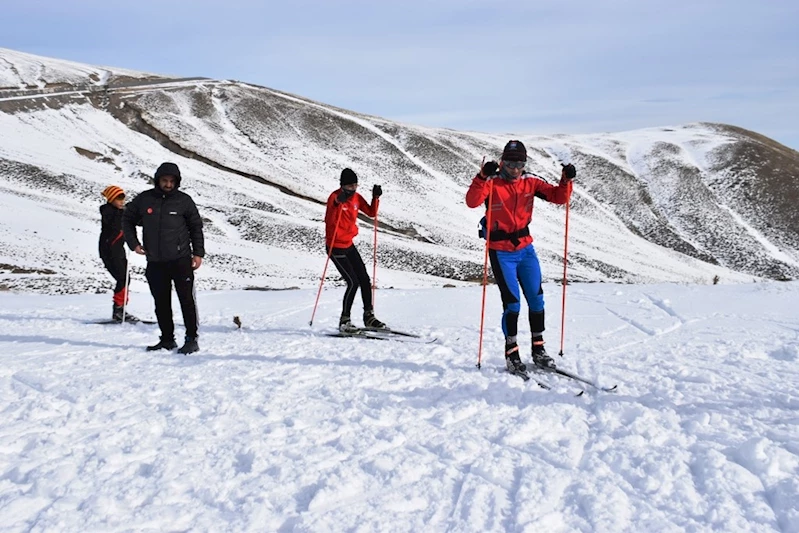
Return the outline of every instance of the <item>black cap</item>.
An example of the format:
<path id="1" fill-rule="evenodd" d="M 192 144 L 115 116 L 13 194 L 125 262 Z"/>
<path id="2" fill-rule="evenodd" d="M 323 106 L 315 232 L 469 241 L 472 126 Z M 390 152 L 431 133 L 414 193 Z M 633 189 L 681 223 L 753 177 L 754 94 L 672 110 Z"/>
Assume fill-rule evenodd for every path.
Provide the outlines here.
<path id="1" fill-rule="evenodd" d="M 509 161 L 517 161 L 526 162 L 527 158 L 526 148 L 521 141 L 515 140 L 511 140 L 506 145 L 503 151 L 502 160 Z"/>
<path id="2" fill-rule="evenodd" d="M 358 178 L 355 172 L 349 168 L 344 168 L 341 173 L 340 182 L 341 185 L 358 184 Z"/>

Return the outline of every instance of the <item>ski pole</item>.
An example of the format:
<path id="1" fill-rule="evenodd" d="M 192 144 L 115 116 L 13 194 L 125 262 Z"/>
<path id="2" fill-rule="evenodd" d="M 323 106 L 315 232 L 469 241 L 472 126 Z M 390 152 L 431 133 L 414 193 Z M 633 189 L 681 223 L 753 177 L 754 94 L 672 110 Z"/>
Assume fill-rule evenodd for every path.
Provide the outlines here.
<path id="1" fill-rule="evenodd" d="M 376 293 L 376 280 L 377 258 L 377 238 L 378 218 L 378 214 L 376 209 L 374 219 L 374 225 L 373 256 L 373 265 L 372 288 L 372 299 L 373 311 L 375 307 Z"/>
<path id="2" fill-rule="evenodd" d="M 564 352 L 563 350 L 564 346 L 565 324 L 566 285 L 567 287 L 567 262 L 568 240 L 569 224 L 570 198 L 566 204 L 565 228 L 564 247 L 563 268 L 562 291 L 562 308 L 561 315 L 562 319 L 561 328 L 561 338 L 559 355 L 563 358 Z"/>
<path id="3" fill-rule="evenodd" d="M 309 326 L 313 326 L 313 321 L 321 293 L 324 280 L 329 261 L 332 254 L 333 246 L 335 243 L 335 239 L 339 225 L 339 223 L 343 209 L 339 209 L 339 212 L 336 219 L 336 223 L 331 242 L 320 281 L 320 283 L 315 302 L 311 318 L 309 322 Z"/>
<path id="4" fill-rule="evenodd" d="M 126 319 L 126 314 L 127 314 L 126 310 L 128 301 L 129 290 L 130 274 L 130 263 L 126 258 L 126 264 L 125 283 L 123 305 L 122 323 L 125 323 Z"/>
<path id="5" fill-rule="evenodd" d="M 486 241 L 485 248 L 483 282 L 481 312 L 477 368 L 481 369 L 481 364 L 483 340 L 485 309 L 487 286 L 487 279 L 489 256 L 490 235 L 491 227 L 491 216 L 493 193 L 493 177 L 489 182 L 488 204 L 487 208 L 485 237 Z M 484 157 L 480 167 L 482 172 L 482 167 L 486 157 Z"/>

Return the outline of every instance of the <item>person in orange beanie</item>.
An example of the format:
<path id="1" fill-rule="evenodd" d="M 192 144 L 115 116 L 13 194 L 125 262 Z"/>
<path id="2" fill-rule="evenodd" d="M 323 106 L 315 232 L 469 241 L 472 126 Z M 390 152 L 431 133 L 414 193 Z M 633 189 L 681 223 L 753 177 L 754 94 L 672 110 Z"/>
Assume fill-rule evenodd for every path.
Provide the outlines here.
<path id="1" fill-rule="evenodd" d="M 103 190 L 102 195 L 107 201 L 100 207 L 101 221 L 101 232 L 99 242 L 99 254 L 105 267 L 116 281 L 113 297 L 112 320 L 119 322 L 125 321 L 136 322 L 137 318 L 125 312 L 125 306 L 128 298 L 127 283 L 127 265 L 122 228 L 122 217 L 125 204 L 125 194 L 123 189 L 115 185 L 110 185 Z"/>

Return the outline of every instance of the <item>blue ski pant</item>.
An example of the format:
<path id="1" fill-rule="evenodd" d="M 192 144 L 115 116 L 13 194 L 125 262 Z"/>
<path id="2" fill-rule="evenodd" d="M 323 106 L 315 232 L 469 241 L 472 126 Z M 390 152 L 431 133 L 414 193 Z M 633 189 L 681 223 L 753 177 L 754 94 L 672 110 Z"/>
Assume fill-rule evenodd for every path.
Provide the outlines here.
<path id="1" fill-rule="evenodd" d="M 518 317 L 521 309 L 520 296 L 520 286 L 528 305 L 528 315 L 532 334 L 539 334 L 544 331 L 544 302 L 540 264 L 533 245 L 529 245 L 519 250 L 507 251 L 489 250 L 489 258 L 496 282 L 500 290 L 503 307 L 502 324 L 502 330 L 506 337 L 516 337 L 518 330 Z"/>

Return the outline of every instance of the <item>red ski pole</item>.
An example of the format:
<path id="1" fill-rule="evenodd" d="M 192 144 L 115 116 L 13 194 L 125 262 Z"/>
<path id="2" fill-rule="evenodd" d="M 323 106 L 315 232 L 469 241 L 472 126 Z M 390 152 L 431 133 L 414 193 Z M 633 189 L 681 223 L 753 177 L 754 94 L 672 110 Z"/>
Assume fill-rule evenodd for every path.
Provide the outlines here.
<path id="1" fill-rule="evenodd" d="M 373 265 L 372 288 L 372 299 L 373 311 L 375 307 L 376 293 L 376 280 L 377 258 L 377 238 L 378 218 L 378 214 L 376 209 L 374 219 L 374 229 L 373 252 Z"/>
<path id="2" fill-rule="evenodd" d="M 122 317 L 122 323 L 126 323 L 127 310 L 127 306 L 129 298 L 130 272 L 130 262 L 126 259 L 125 285 L 124 290 L 123 310 Z"/>
<path id="3" fill-rule="evenodd" d="M 483 338 L 486 296 L 487 286 L 487 279 L 489 256 L 490 235 L 491 227 L 491 213 L 493 194 L 493 178 L 489 183 L 488 205 L 486 219 L 485 239 L 486 239 L 484 262 L 483 288 L 482 293 L 481 313 L 479 339 L 478 356 L 477 369 L 481 368 Z"/>
<path id="4" fill-rule="evenodd" d="M 309 326 L 312 326 L 319 299 L 320 297 L 326 272 L 335 242 L 335 239 L 339 225 L 341 214 L 343 210 L 340 209 L 336 219 L 336 223 L 333 235 L 320 281 L 319 288 L 317 293 L 315 302 L 311 318 L 309 322 Z"/>
<path id="5" fill-rule="evenodd" d="M 569 224 L 570 198 L 566 204 L 565 230 L 564 245 L 563 268 L 562 291 L 562 309 L 561 338 L 559 355 L 562 357 L 564 354 L 563 348 L 564 348 L 565 322 L 566 287 L 567 285 L 567 262 L 568 240 Z"/>

